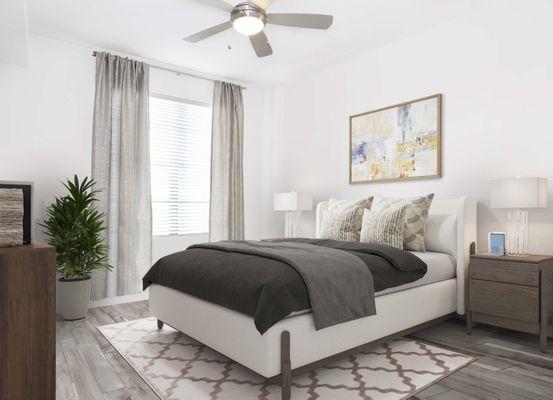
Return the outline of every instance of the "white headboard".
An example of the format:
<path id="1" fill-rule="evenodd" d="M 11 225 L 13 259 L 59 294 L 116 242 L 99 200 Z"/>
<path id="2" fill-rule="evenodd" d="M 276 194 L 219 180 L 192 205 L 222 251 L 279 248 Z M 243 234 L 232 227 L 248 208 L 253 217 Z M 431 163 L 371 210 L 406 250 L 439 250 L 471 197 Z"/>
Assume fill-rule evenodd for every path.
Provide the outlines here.
<path id="1" fill-rule="evenodd" d="M 476 205 L 476 200 L 465 197 L 453 199 L 446 199 L 434 198 L 429 211 L 429 222 L 425 236 L 427 247 L 431 250 L 438 248 L 456 258 L 458 299 L 457 310 L 459 314 L 465 314 L 465 303 L 467 275 L 471 244 L 476 242 L 476 222 L 477 218 Z M 320 230 L 324 213 L 328 210 L 328 201 L 318 203 L 316 213 L 316 237 L 320 237 Z M 445 232 L 451 229 L 451 234 Z"/>

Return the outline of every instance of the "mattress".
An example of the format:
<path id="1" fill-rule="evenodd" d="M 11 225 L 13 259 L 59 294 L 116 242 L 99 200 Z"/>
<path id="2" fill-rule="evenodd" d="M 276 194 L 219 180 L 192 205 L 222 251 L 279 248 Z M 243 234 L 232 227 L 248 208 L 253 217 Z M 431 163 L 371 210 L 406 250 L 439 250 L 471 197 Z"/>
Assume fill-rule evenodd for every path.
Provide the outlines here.
<path id="1" fill-rule="evenodd" d="M 456 274 L 456 269 L 455 260 L 450 254 L 431 252 L 410 252 L 423 260 L 428 266 L 427 272 L 421 279 L 402 285 L 391 288 L 375 293 L 375 296 L 379 296 L 396 292 L 412 288 L 431 284 L 455 278 Z"/>

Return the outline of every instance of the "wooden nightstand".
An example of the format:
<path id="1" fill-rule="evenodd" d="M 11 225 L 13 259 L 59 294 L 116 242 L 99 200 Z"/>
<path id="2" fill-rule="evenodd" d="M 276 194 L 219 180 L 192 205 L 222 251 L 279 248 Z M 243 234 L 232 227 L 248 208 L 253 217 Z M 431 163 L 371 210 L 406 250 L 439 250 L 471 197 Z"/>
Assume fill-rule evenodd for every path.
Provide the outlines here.
<path id="1" fill-rule="evenodd" d="M 467 314 L 467 333 L 471 334 L 472 322 L 479 322 L 505 328 L 540 335 L 540 349 L 545 353 L 547 345 L 547 326 L 552 324 L 553 310 L 553 256 L 530 255 L 526 256 L 506 256 L 472 255 L 469 264 L 469 276 Z"/>

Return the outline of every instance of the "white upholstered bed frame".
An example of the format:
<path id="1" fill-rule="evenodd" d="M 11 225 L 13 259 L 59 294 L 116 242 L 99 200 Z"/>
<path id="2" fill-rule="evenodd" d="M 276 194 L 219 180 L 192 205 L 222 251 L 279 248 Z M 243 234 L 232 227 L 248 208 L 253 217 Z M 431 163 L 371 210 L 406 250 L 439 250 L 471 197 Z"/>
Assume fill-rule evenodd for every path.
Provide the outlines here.
<path id="1" fill-rule="evenodd" d="M 152 285 L 150 289 L 150 311 L 156 318 L 225 355 L 261 375 L 283 385 L 283 399 L 289 399 L 291 374 L 312 368 L 320 361 L 358 348 L 366 344 L 405 334 L 455 313 L 464 314 L 466 274 L 470 250 L 476 240 L 476 201 L 466 198 L 452 199 L 434 199 L 430 211 L 434 221 L 449 220 L 449 229 L 444 225 L 442 234 L 440 224 L 434 227 L 434 237 L 447 237 L 446 246 L 456 261 L 457 277 L 452 279 L 376 297 L 377 315 L 344 323 L 317 331 L 310 313 L 287 318 L 277 323 L 262 335 L 257 331 L 252 317 L 160 285 Z M 322 217 L 328 206 L 326 201 L 317 206 L 317 237 Z"/>

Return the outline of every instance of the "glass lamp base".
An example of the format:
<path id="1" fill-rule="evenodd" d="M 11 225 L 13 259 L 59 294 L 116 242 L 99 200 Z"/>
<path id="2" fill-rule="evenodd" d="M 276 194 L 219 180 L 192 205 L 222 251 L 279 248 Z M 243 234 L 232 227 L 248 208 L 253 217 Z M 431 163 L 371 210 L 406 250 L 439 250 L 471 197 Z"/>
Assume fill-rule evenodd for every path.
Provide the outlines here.
<path id="1" fill-rule="evenodd" d="M 298 238 L 300 235 L 300 227 L 301 211 L 288 211 L 285 215 L 285 238 Z"/>
<path id="2" fill-rule="evenodd" d="M 507 253 L 510 255 L 518 255 L 520 256 L 528 254 L 528 212 L 518 209 L 509 211 L 508 219 L 507 246 Z"/>

